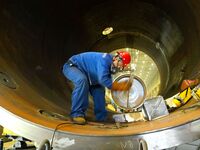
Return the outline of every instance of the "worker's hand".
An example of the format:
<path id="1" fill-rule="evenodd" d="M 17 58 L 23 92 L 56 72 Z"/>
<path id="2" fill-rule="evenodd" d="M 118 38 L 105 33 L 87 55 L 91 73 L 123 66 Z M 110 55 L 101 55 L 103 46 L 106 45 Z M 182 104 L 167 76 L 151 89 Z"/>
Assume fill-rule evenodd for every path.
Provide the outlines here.
<path id="1" fill-rule="evenodd" d="M 133 83 L 126 81 L 122 81 L 124 82 L 113 82 L 112 89 L 112 90 L 121 91 L 127 91 L 131 88 L 132 84 Z"/>

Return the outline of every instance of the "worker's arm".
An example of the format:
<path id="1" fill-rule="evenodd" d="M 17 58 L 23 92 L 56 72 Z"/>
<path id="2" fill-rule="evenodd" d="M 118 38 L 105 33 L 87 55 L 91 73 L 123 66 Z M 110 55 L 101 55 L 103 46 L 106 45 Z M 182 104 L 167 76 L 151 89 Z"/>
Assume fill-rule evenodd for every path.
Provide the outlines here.
<path id="1" fill-rule="evenodd" d="M 125 91 L 129 90 L 132 84 L 132 83 L 127 81 L 121 82 L 113 82 L 112 79 L 110 72 L 110 66 L 106 64 L 108 63 L 105 61 L 104 61 L 98 64 L 98 75 L 100 84 L 108 88 L 109 89 L 115 90 L 118 91 Z"/>
<path id="2" fill-rule="evenodd" d="M 111 76 L 110 78 L 108 74 L 104 74 L 100 80 L 101 80 L 101 84 L 104 86 L 105 86 L 109 89 L 117 91 L 125 91 L 129 90 L 132 85 L 132 82 L 125 81 L 121 82 L 118 82 L 116 81 L 112 83 L 112 81 Z"/>
<path id="3" fill-rule="evenodd" d="M 100 84 L 108 88 L 109 89 L 119 91 L 125 91 L 129 90 L 132 85 L 132 82 L 129 82 L 129 79 L 128 81 L 118 82 L 117 81 L 113 82 L 111 77 L 111 73 L 110 75 L 109 70 L 104 69 L 103 71 L 103 68 L 99 74 L 99 78 Z"/>

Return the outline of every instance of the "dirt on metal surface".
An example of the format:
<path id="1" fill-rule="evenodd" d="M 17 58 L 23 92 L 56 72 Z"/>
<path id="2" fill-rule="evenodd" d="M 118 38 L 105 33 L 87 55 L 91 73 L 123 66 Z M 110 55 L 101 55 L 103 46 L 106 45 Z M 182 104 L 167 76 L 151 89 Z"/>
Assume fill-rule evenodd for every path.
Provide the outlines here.
<path id="1" fill-rule="evenodd" d="M 21 118 L 37 125 L 53 129 L 60 123 L 66 122 L 62 119 L 55 119 L 41 115 L 40 110 L 44 110 L 62 115 L 68 117 L 70 111 L 71 95 L 72 89 L 66 81 L 62 73 L 62 66 L 69 57 L 79 52 L 85 52 L 87 47 L 91 47 L 95 50 L 109 52 L 109 50 L 125 46 L 143 48 L 149 55 L 154 57 L 158 65 L 161 70 L 163 82 L 163 94 L 170 95 L 174 92 L 173 88 L 165 93 L 165 86 L 170 87 L 176 87 L 182 78 L 192 78 L 194 74 L 199 77 L 199 73 L 195 73 L 200 69 L 199 61 L 200 47 L 199 43 L 200 23 L 199 14 L 200 2 L 195 0 L 172 1 L 164 0 L 160 1 L 156 0 L 145 0 L 145 4 L 137 4 L 138 8 L 146 8 L 146 11 L 142 9 L 136 9 L 134 0 L 127 3 L 115 3 L 116 7 L 109 5 L 99 5 L 100 1 L 76 1 L 76 2 L 66 1 L 65 6 L 61 1 L 56 4 L 50 2 L 46 3 L 37 4 L 33 1 L 17 3 L 17 2 L 8 3 L 10 1 L 0 2 L 0 65 L 1 79 L 4 84 L 0 84 L 0 106 L 8 111 Z M 130 135 L 139 134 L 161 130 L 172 127 L 182 125 L 200 118 L 200 111 L 199 106 L 191 109 L 181 110 L 172 113 L 168 116 L 156 120 L 145 122 L 138 122 L 118 125 L 110 123 L 102 124 L 96 123 L 92 123 L 93 113 L 92 108 L 88 109 L 89 123 L 83 126 L 79 125 L 69 124 L 59 129 L 60 130 L 79 135 L 107 136 Z M 100 31 L 105 28 L 105 22 L 116 25 L 113 31 L 116 32 L 117 37 L 112 36 L 106 37 L 104 42 Z M 178 34 L 169 28 L 171 19 L 178 25 L 185 41 L 178 48 L 175 41 L 181 41 L 180 37 L 173 38 Z M 172 18 L 168 20 L 163 20 L 160 14 L 155 11 L 154 6 Z M 157 49 L 154 42 L 161 42 L 167 49 L 163 51 Z M 169 77 L 164 73 L 168 64 L 170 69 Z M 127 10 L 127 6 L 135 7 L 134 12 L 140 12 L 140 16 L 136 13 L 132 13 L 133 8 Z M 185 107 L 190 106 L 196 100 L 191 100 Z M 145 45 L 142 37 L 148 37 Z M 166 56 L 166 62 L 163 62 L 162 55 Z M 93 13 L 88 12 L 91 8 L 95 8 Z M 139 34 L 132 36 L 133 32 Z M 126 35 L 121 36 L 121 32 Z M 107 7 L 102 9 L 101 6 Z M 102 0 L 106 4 L 107 1 Z M 113 4 L 111 0 L 109 4 Z M 76 11 L 78 13 L 70 13 Z M 152 39 L 149 43 L 148 39 Z M 170 82 L 167 84 L 168 78 Z M 67 20 L 74 20 L 72 22 Z M 103 11 L 99 12 L 98 9 Z M 152 14 L 147 12 L 153 12 Z"/>

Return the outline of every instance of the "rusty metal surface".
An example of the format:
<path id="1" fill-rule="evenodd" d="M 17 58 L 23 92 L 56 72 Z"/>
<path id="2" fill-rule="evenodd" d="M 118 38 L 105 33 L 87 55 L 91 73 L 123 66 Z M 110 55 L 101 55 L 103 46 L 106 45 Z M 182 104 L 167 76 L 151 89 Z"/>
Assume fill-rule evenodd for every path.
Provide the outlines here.
<path id="1" fill-rule="evenodd" d="M 36 126 L 51 130 L 50 134 L 58 123 L 62 123 L 63 120 L 49 118 L 39 113 L 39 110 L 45 110 L 65 116 L 68 116 L 70 111 L 71 95 L 71 88 L 65 79 L 61 72 L 63 63 L 72 55 L 80 52 L 96 50 L 109 52 L 116 48 L 122 48 L 126 46 L 141 48 L 151 56 L 153 57 L 161 72 L 162 89 L 161 94 L 167 97 L 175 93 L 181 80 L 194 77 L 199 79 L 200 50 L 199 38 L 200 32 L 200 2 L 195 0 L 187 1 L 188 0 L 169 1 L 165 0 L 123 1 L 123 3 L 110 1 L 96 1 L 88 0 L 83 2 L 79 0 L 72 1 L 61 1 L 54 3 L 50 3 L 31 1 L 12 1 L 0 1 L 0 73 L 3 74 L 2 80 L 4 84 L 0 84 L 0 106 L 7 111 Z M 79 126 L 70 124 L 59 129 L 60 133 L 66 133 L 72 135 L 81 140 L 82 136 L 87 139 L 80 142 L 83 144 L 91 142 L 91 136 L 99 137 L 93 141 L 101 139 L 104 143 L 106 141 L 105 137 L 116 137 L 109 146 L 121 140 L 122 135 L 124 138 L 121 146 L 116 148 L 125 148 L 126 142 L 130 140 L 129 137 L 138 139 L 138 135 L 149 135 L 154 132 L 161 133 L 166 129 L 171 129 L 178 126 L 190 126 L 193 121 L 200 119 L 200 111 L 199 107 L 185 111 L 177 111 L 163 118 L 149 122 L 144 122 L 130 123 L 120 128 L 110 123 L 106 126 L 90 124 L 83 126 Z M 107 26 L 113 25 L 113 30 L 112 35 L 108 37 L 102 37 L 101 32 Z M 200 137 L 198 130 L 196 131 L 187 130 L 190 140 L 194 140 Z M 88 111 L 88 117 L 93 119 L 93 111 L 91 107 Z M 178 143 L 184 142 L 188 139 L 184 139 L 176 143 L 170 143 L 175 146 Z M 24 133 L 23 129 L 17 129 L 20 133 Z M 34 128 L 29 133 L 35 133 Z M 35 139 L 40 138 L 32 134 Z"/>

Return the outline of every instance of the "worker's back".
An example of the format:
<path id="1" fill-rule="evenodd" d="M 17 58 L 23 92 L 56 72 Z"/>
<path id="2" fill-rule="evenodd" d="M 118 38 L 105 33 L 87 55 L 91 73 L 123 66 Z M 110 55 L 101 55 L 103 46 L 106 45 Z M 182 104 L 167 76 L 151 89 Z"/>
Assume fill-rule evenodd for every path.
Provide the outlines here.
<path id="1" fill-rule="evenodd" d="M 91 85 L 93 85 L 100 84 L 105 86 L 111 88 L 112 84 L 110 68 L 112 63 L 112 56 L 111 54 L 96 52 L 87 52 L 72 56 L 70 59 L 73 63 L 75 65 L 82 71 L 83 71 L 88 78 L 89 81 Z"/>

